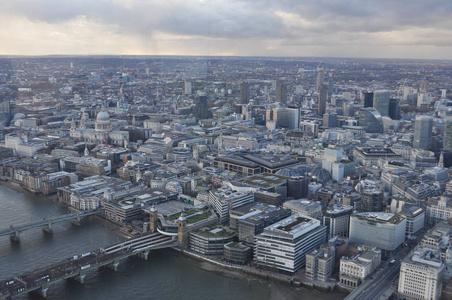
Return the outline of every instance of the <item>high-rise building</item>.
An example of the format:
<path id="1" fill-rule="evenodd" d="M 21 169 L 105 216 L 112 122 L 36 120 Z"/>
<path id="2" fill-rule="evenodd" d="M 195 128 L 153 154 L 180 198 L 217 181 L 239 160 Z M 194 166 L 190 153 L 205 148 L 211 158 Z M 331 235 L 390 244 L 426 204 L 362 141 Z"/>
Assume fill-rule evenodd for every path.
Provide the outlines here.
<path id="1" fill-rule="evenodd" d="M 281 80 L 277 80 L 276 83 L 275 91 L 276 99 L 277 102 L 284 103 L 284 105 L 287 101 L 287 87 L 285 83 Z"/>
<path id="2" fill-rule="evenodd" d="M 325 113 L 323 116 L 323 127 L 327 128 L 331 128 L 338 127 L 338 118 L 336 113 L 331 113 Z"/>
<path id="3" fill-rule="evenodd" d="M 271 108 L 267 110 L 266 115 L 266 126 L 269 130 L 273 130 L 277 128 L 295 129 L 299 128 L 300 118 L 300 112 L 298 108 L 292 108 L 281 107 L 277 108 Z"/>
<path id="4" fill-rule="evenodd" d="M 305 254 L 318 247 L 326 241 L 326 228 L 321 225 L 320 221 L 312 218 L 301 216 L 295 214 L 278 222 L 266 227 L 262 233 L 256 236 L 255 254 L 254 258 L 257 264 L 267 267 L 275 268 L 284 272 L 291 273 L 295 272 L 305 265 Z"/>
<path id="5" fill-rule="evenodd" d="M 447 116 L 444 120 L 444 127 L 443 144 L 443 148 L 445 151 L 452 152 L 452 116 Z"/>
<path id="6" fill-rule="evenodd" d="M 374 108 L 366 107 L 368 108 L 363 108 L 359 110 L 358 121 L 359 125 L 362 126 L 367 133 L 381 133 L 383 132 L 383 128 L 382 117 L 379 111 Z"/>
<path id="7" fill-rule="evenodd" d="M 191 95 L 192 93 L 192 82 L 187 80 L 185 81 L 184 82 L 184 94 L 187 95 Z"/>
<path id="8" fill-rule="evenodd" d="M 398 293 L 399 299 L 416 299 L 435 300 L 440 299 L 442 287 L 442 276 L 444 269 L 444 264 L 441 260 L 439 252 L 429 248 L 418 247 L 401 262 L 400 273 L 398 285 Z"/>
<path id="9" fill-rule="evenodd" d="M 328 97 L 328 84 L 324 83 L 323 82 L 320 86 L 320 88 L 318 94 L 318 111 L 317 111 L 319 115 L 323 116 L 326 110 L 327 101 Z"/>
<path id="10" fill-rule="evenodd" d="M 242 82 L 241 81 L 240 88 L 240 103 L 243 104 L 247 104 L 249 101 L 249 86 L 248 82 L 244 82 L 246 81 Z"/>
<path id="11" fill-rule="evenodd" d="M 433 118 L 430 116 L 422 115 L 418 115 L 420 116 L 416 116 L 414 127 L 414 134 L 413 147 L 427 150 L 431 149 L 432 138 L 432 134 Z"/>
<path id="12" fill-rule="evenodd" d="M 200 95 L 196 97 L 195 104 L 193 111 L 194 116 L 198 119 L 207 119 L 212 117 L 212 114 L 209 109 L 208 104 L 208 99 L 206 95 Z"/>
<path id="13" fill-rule="evenodd" d="M 320 67 L 317 67 L 316 81 L 316 85 L 315 87 L 317 92 L 319 92 L 322 84 L 323 84 L 324 80 L 324 69 Z"/>
<path id="14" fill-rule="evenodd" d="M 374 95 L 373 92 L 364 92 L 363 95 L 363 100 L 364 107 L 373 107 L 373 99 Z"/>
<path id="15" fill-rule="evenodd" d="M 400 100 L 395 98 L 391 98 L 389 102 L 389 117 L 394 120 L 399 120 L 400 118 Z"/>
<path id="16" fill-rule="evenodd" d="M 373 96 L 373 107 L 383 116 L 389 116 L 390 93 L 390 91 L 386 90 L 375 90 Z"/>

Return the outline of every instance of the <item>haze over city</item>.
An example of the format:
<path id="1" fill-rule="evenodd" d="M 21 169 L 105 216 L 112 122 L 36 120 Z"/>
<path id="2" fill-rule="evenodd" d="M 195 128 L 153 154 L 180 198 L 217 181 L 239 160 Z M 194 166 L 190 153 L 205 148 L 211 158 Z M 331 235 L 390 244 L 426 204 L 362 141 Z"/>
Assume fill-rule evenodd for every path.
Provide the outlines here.
<path id="1" fill-rule="evenodd" d="M 238 56 L 313 56 L 452 59 L 452 3 L 447 0 L 405 0 L 395 1 L 387 0 L 353 1 L 331 0 L 277 1 L 261 0 L 254 1 L 240 0 L 170 0 L 143 1 L 139 0 L 80 0 L 70 1 L 48 0 L 1 0 L 0 5 L 0 55 L 45 55 L 49 54 L 82 55 L 100 54 L 125 55 L 215 55 Z"/>

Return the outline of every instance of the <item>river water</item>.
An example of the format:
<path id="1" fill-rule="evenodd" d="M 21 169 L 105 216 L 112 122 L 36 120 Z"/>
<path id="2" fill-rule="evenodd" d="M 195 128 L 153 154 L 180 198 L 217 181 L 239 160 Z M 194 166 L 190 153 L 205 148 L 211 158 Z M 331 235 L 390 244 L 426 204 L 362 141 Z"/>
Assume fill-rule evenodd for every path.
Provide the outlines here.
<path id="1" fill-rule="evenodd" d="M 91 274 L 83 285 L 71 280 L 50 287 L 47 299 L 63 299 L 140 300 L 144 299 L 215 300 L 243 299 L 250 300 L 268 300 L 285 299 L 292 300 L 315 299 L 326 300 L 344 298 L 343 294 L 328 293 L 302 288 L 294 288 L 281 284 L 254 278 L 232 276 L 206 270 L 208 265 L 188 258 L 170 249 L 151 252 L 150 260 L 146 261 L 136 258 L 131 258 L 121 264 L 117 272 L 107 269 Z M 48 265 L 68 257 L 112 244 L 121 240 L 109 225 L 95 220 L 79 226 L 64 223 L 55 225 L 53 235 L 48 236 L 38 229 L 22 233 L 20 244 L 11 244 L 8 237 L 0 237 L 0 280 L 8 278 L 39 267 Z M 65 209 L 48 198 L 33 195 L 12 189 L 4 185 L 0 185 L 0 230 L 14 224 L 22 224 L 43 218 L 65 213 Z M 41 299 L 36 295 L 29 295 L 20 299 Z"/>

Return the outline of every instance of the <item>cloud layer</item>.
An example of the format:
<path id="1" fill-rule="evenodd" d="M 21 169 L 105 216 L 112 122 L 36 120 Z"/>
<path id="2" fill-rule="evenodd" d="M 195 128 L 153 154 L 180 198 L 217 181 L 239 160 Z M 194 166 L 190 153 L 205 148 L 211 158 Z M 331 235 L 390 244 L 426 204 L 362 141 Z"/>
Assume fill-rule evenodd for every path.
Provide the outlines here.
<path id="1" fill-rule="evenodd" d="M 0 0 L 0 54 L 141 54 L 218 55 L 333 56 L 365 57 L 452 58 L 452 1 L 448 0 L 236 0 L 73 0 L 69 1 L 55 0 Z"/>

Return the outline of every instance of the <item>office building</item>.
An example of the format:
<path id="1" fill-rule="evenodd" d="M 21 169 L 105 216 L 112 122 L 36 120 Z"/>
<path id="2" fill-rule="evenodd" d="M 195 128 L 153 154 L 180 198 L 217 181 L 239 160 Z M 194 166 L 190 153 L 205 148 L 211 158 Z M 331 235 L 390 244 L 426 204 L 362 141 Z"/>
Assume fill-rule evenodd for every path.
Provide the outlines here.
<path id="1" fill-rule="evenodd" d="M 326 110 L 327 103 L 328 99 L 328 84 L 324 83 L 323 82 L 320 86 L 320 90 L 318 92 L 317 112 L 320 116 L 323 116 L 325 114 Z"/>
<path id="2" fill-rule="evenodd" d="M 451 196 L 443 195 L 439 197 L 430 198 L 427 203 L 426 212 L 426 216 L 428 224 L 435 224 L 441 221 L 446 221 L 452 218 L 452 201 Z"/>
<path id="3" fill-rule="evenodd" d="M 323 225 L 327 227 L 328 239 L 330 239 L 336 236 L 343 237 L 348 237 L 349 233 L 349 229 L 350 217 L 353 212 L 353 206 L 348 206 L 336 204 L 334 206 L 327 208 L 325 213 L 323 217 Z"/>
<path id="4" fill-rule="evenodd" d="M 406 300 L 416 299 L 435 300 L 440 299 L 442 287 L 442 275 L 445 267 L 439 256 L 439 252 L 429 248 L 417 247 L 409 256 L 402 261 L 401 265 L 397 292 L 399 299 L 408 299 Z"/>
<path id="5" fill-rule="evenodd" d="M 291 200 L 284 202 L 283 207 L 287 209 L 290 209 L 293 213 L 321 220 L 323 214 L 322 211 L 322 206 L 320 202 L 321 201 L 313 201 L 305 199 L 298 199 L 296 200 Z"/>
<path id="6" fill-rule="evenodd" d="M 277 102 L 284 104 L 287 103 L 287 88 L 286 83 L 281 80 L 277 80 L 276 83 L 275 91 L 276 101 Z"/>
<path id="7" fill-rule="evenodd" d="M 405 241 L 406 223 L 406 218 L 398 214 L 378 212 L 366 212 L 362 213 L 356 213 L 351 215 L 350 220 L 349 239 L 350 243 L 361 244 L 377 247 L 383 250 L 392 251 L 396 249 Z"/>
<path id="8" fill-rule="evenodd" d="M 366 212 L 383 211 L 384 206 L 383 203 L 384 198 L 383 191 L 381 187 L 377 182 L 370 180 L 362 180 L 357 184 L 357 189 L 361 196 L 361 200 L 358 209 L 359 211 Z"/>
<path id="9" fill-rule="evenodd" d="M 295 129 L 299 128 L 300 124 L 300 113 L 298 108 L 286 108 L 279 107 L 277 108 L 271 108 L 267 110 L 266 115 L 266 127 L 270 130 L 274 130 L 278 128 Z"/>
<path id="10" fill-rule="evenodd" d="M 432 134 L 433 118 L 430 116 L 420 115 L 416 117 L 414 127 L 414 134 L 413 147 L 416 148 L 427 150 L 431 149 L 432 143 Z"/>
<path id="11" fill-rule="evenodd" d="M 400 120 L 401 115 L 400 108 L 400 100 L 395 98 L 391 98 L 389 104 L 389 117 L 393 120 Z"/>
<path id="12" fill-rule="evenodd" d="M 194 116 L 198 119 L 207 119 L 212 117 L 212 114 L 209 109 L 208 103 L 208 99 L 206 95 L 198 95 L 195 100 L 195 104 L 193 108 L 193 112 Z"/>
<path id="13" fill-rule="evenodd" d="M 312 250 L 306 254 L 306 262 L 305 273 L 307 278 L 311 280 L 317 280 L 325 282 L 330 278 L 334 270 L 335 260 L 335 247 L 332 245 L 326 244 L 317 249 Z"/>
<path id="14" fill-rule="evenodd" d="M 318 220 L 297 215 L 293 215 L 264 229 L 262 233 L 256 236 L 256 241 L 254 258 L 256 263 L 261 266 L 275 269 L 292 274 L 305 265 L 305 254 L 318 247 L 326 241 L 326 229 Z"/>
<path id="15" fill-rule="evenodd" d="M 247 104 L 249 101 L 249 86 L 248 82 L 244 82 L 246 81 L 240 83 L 240 103 L 243 104 Z"/>
<path id="16" fill-rule="evenodd" d="M 203 255 L 207 255 L 220 256 L 224 254 L 224 246 L 229 243 L 232 242 L 235 236 L 235 233 L 226 227 L 218 226 L 214 226 L 212 227 L 204 227 L 195 231 L 190 232 L 189 239 L 189 246 L 191 250 L 198 253 Z"/>
<path id="17" fill-rule="evenodd" d="M 382 116 L 378 110 L 374 108 L 367 107 L 359 110 L 358 119 L 358 124 L 364 128 L 365 132 L 370 133 L 382 133 L 383 129 Z"/>
<path id="18" fill-rule="evenodd" d="M 252 248 L 240 242 L 230 242 L 224 245 L 224 259 L 230 263 L 243 265 L 248 263 L 252 258 Z"/>
<path id="19" fill-rule="evenodd" d="M 380 265 L 381 261 L 381 251 L 376 248 L 368 248 L 364 247 L 359 249 L 360 252 L 350 257 L 343 256 L 340 260 L 339 283 L 340 286 L 347 289 L 352 290 L 360 285 L 364 279 L 366 279 L 370 274 L 374 272 L 376 268 Z"/>
<path id="20" fill-rule="evenodd" d="M 363 101 L 364 107 L 373 107 L 373 99 L 374 95 L 373 92 L 364 92 L 363 95 Z"/>
<path id="21" fill-rule="evenodd" d="M 443 150 L 448 152 L 452 152 L 452 116 L 447 116 L 444 120 L 444 126 L 443 145 Z"/>
<path id="22" fill-rule="evenodd" d="M 386 90 L 377 90 L 375 91 L 374 92 L 373 103 L 373 107 L 383 116 L 389 116 L 390 98 L 390 91 Z"/>
<path id="23" fill-rule="evenodd" d="M 222 223 L 228 221 L 229 217 L 229 213 L 230 209 L 236 208 L 246 204 L 254 202 L 254 197 L 252 193 L 247 193 L 235 191 L 227 188 L 222 188 L 214 190 L 210 190 L 209 193 L 208 201 L 213 208 Z"/>
<path id="24" fill-rule="evenodd" d="M 236 218 L 237 223 L 238 235 L 239 240 L 250 244 L 254 244 L 256 235 L 262 233 L 265 228 L 291 215 L 290 210 L 281 208 L 281 207 L 260 203 L 256 203 L 248 206 L 242 206 L 247 212 L 240 216 L 236 217 L 234 215 L 241 210 L 241 206 L 232 212 L 231 210 L 230 219 L 231 223 L 233 222 L 233 218 Z"/>
<path id="25" fill-rule="evenodd" d="M 192 93 L 192 82 L 187 80 L 185 80 L 184 83 L 184 94 L 187 95 L 191 95 Z"/>

